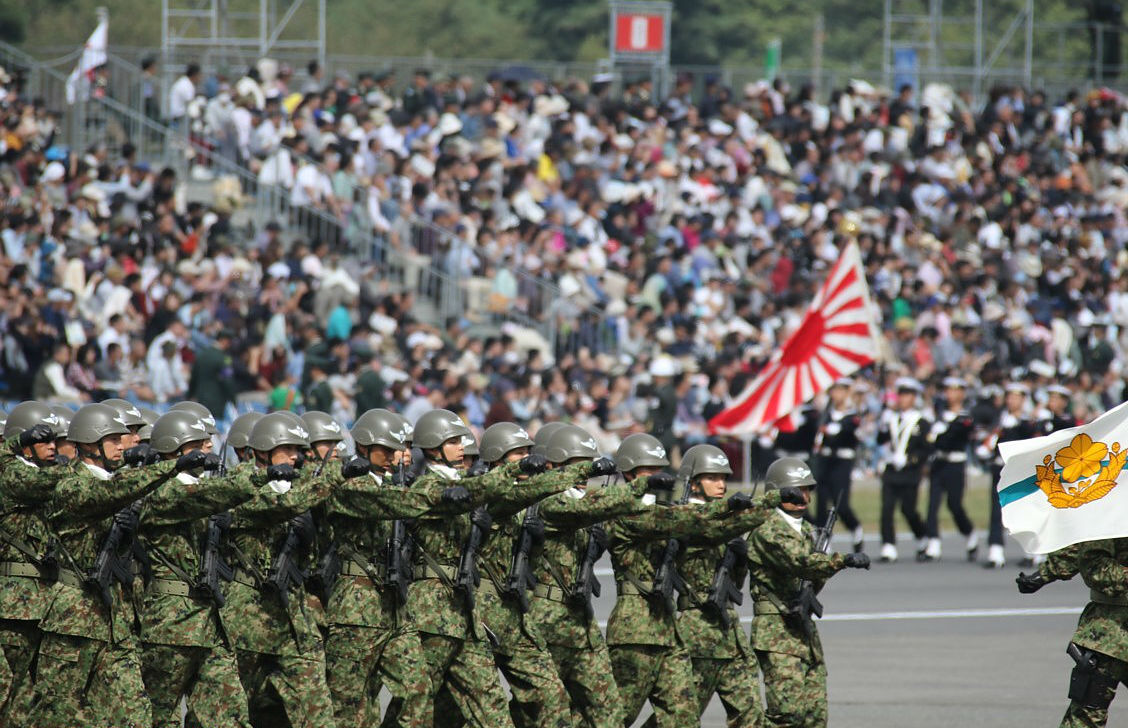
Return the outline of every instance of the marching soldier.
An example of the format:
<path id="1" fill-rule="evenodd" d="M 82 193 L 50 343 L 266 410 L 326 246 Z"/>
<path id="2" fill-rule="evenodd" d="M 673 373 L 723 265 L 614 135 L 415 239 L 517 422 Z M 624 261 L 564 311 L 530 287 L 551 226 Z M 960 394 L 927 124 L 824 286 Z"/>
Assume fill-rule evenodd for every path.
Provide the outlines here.
<path id="1" fill-rule="evenodd" d="M 149 443 L 151 440 L 151 434 L 152 426 L 160 416 L 156 411 L 142 407 L 138 409 L 145 424 L 138 430 L 138 437 L 141 443 Z"/>
<path id="2" fill-rule="evenodd" d="M 69 427 L 75 411 L 63 405 L 49 405 L 57 420 L 57 424 L 53 426 L 56 434 L 56 454 L 61 465 L 77 459 L 77 451 L 74 443 L 67 438 Z"/>
<path id="3" fill-rule="evenodd" d="M 804 600 L 813 600 L 827 579 L 845 568 L 869 568 L 870 560 L 864 553 L 828 554 L 814 551 L 813 527 L 802 518 L 807 506 L 785 501 L 748 539 L 749 575 L 755 610 L 751 633 L 751 644 L 755 651 L 765 684 L 765 717 L 769 725 L 805 728 L 818 728 L 827 724 L 826 668 L 817 629 L 809 615 L 794 608 Z M 765 486 L 768 491 L 790 488 L 800 489 L 806 502 L 815 481 L 805 462 L 791 458 L 781 458 L 773 463 L 766 472 Z"/>
<path id="4" fill-rule="evenodd" d="M 228 430 L 223 449 L 229 447 L 234 451 L 237 461 L 241 463 L 253 460 L 253 454 L 249 447 L 250 434 L 254 426 L 264 415 L 255 411 L 238 416 L 233 422 Z M 221 452 L 221 457 L 225 454 Z"/>
<path id="5" fill-rule="evenodd" d="M 930 425 L 923 412 L 917 407 L 917 400 L 923 389 L 915 379 L 901 378 L 895 382 L 896 396 L 895 407 L 882 413 L 876 442 L 887 445 L 887 452 L 879 465 L 882 486 L 881 501 L 881 530 L 882 544 L 880 556 L 882 562 L 895 562 L 898 557 L 894 516 L 898 505 L 918 542 L 917 559 L 924 560 L 926 528 L 917 509 L 918 492 L 929 449 L 927 438 Z"/>
<path id="6" fill-rule="evenodd" d="M 940 559 L 941 543 L 939 529 L 939 516 L 942 502 L 946 501 L 958 529 L 966 539 L 966 552 L 968 561 L 975 561 L 978 548 L 978 535 L 964 508 L 963 502 L 966 485 L 966 465 L 974 424 L 971 414 L 964 406 L 966 394 L 966 383 L 958 377 L 949 377 L 943 380 L 946 409 L 937 417 L 929 430 L 928 440 L 934 449 L 929 477 L 930 481 L 928 513 L 927 517 L 928 543 L 924 557 L 930 561 Z"/>
<path id="7" fill-rule="evenodd" d="M 1019 382 L 1006 385 L 1004 399 L 1004 410 L 1001 414 L 994 432 L 983 445 L 980 454 L 991 458 L 991 497 L 988 559 L 984 567 L 991 568 L 1004 568 L 1005 558 L 1001 509 L 997 495 L 997 490 L 1003 466 L 1003 461 L 998 449 L 998 443 L 1026 439 L 1034 436 L 1034 425 L 1027 415 L 1028 388 Z"/>
<path id="8" fill-rule="evenodd" d="M 797 419 L 794 429 L 789 431 L 780 430 L 776 434 L 774 446 L 776 457 L 793 457 L 803 459 L 809 458 L 813 451 L 820 426 L 819 414 L 813 405 L 808 403 L 801 406 L 794 415 Z"/>
<path id="9" fill-rule="evenodd" d="M 1075 544 L 1051 553 L 1038 566 L 1036 571 L 1030 574 L 1021 573 L 1015 578 L 1020 593 L 1027 594 L 1035 593 L 1047 584 L 1057 581 L 1069 581 L 1079 573 L 1078 557 L 1083 544 Z"/>
<path id="10" fill-rule="evenodd" d="M 1054 383 L 1046 388 L 1047 399 L 1045 409 L 1039 412 L 1036 424 L 1036 432 L 1038 436 L 1047 435 L 1065 429 L 1074 427 L 1079 424 L 1076 418 L 1069 412 L 1071 393 L 1068 388 Z"/>
<path id="11" fill-rule="evenodd" d="M 554 421 L 541 425 L 533 438 L 534 444 L 530 453 L 545 456 L 545 448 L 550 437 L 558 430 L 566 426 L 566 423 Z"/>
<path id="12" fill-rule="evenodd" d="M 114 409 L 125 422 L 130 434 L 123 441 L 123 448 L 128 449 L 141 443 L 140 431 L 147 424 L 139 408 L 126 400 L 118 398 L 111 398 L 100 402 Z"/>
<path id="13" fill-rule="evenodd" d="M 216 423 L 216 419 L 212 412 L 206 407 L 198 402 L 189 400 L 185 400 L 174 404 L 169 411 L 187 411 L 197 416 L 207 429 L 209 436 L 214 436 L 218 434 Z"/>
<path id="14" fill-rule="evenodd" d="M 847 377 L 836 381 L 828 392 L 829 402 L 818 428 L 813 449 L 819 465 L 819 477 L 816 523 L 824 525 L 831 505 L 837 504 L 838 517 L 852 534 L 854 552 L 862 552 L 864 541 L 864 532 L 860 522 L 850 505 L 850 489 L 859 445 L 858 430 L 861 424 L 861 415 L 850 403 L 853 381 Z"/>

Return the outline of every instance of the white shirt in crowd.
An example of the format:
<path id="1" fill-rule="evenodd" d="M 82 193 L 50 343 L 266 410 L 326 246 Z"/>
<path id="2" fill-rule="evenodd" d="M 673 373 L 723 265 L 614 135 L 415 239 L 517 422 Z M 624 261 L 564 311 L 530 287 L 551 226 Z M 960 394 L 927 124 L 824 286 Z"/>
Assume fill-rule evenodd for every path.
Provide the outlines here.
<path id="1" fill-rule="evenodd" d="M 195 97 L 196 91 L 194 83 L 185 75 L 177 79 L 170 89 L 168 101 L 168 111 L 170 119 L 181 119 L 186 115 L 188 106 Z"/>
<path id="2" fill-rule="evenodd" d="M 295 206 L 302 206 L 319 205 L 332 196 L 332 186 L 329 178 L 317 165 L 307 164 L 300 168 L 295 177 L 294 184 L 291 194 L 291 204 Z"/>

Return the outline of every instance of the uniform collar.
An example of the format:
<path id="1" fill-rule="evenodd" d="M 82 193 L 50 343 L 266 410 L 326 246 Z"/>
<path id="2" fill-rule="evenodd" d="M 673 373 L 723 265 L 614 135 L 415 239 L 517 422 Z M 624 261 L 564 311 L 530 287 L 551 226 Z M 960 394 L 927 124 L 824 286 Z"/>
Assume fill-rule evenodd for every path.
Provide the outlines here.
<path id="1" fill-rule="evenodd" d="M 186 485 L 191 485 L 199 483 L 199 478 L 187 472 L 181 472 L 176 475 L 178 481 Z"/>
<path id="2" fill-rule="evenodd" d="M 456 481 L 461 479 L 461 472 L 455 468 L 440 463 L 428 462 L 427 465 L 428 469 L 449 481 Z"/>
<path id="3" fill-rule="evenodd" d="M 799 517 L 793 516 L 785 511 L 781 508 L 776 508 L 777 511 L 787 524 L 799 534 L 802 535 L 803 518 Z"/>
<path id="4" fill-rule="evenodd" d="M 110 480 L 112 476 L 110 472 L 99 466 L 83 461 L 83 465 L 96 477 L 101 480 Z"/>

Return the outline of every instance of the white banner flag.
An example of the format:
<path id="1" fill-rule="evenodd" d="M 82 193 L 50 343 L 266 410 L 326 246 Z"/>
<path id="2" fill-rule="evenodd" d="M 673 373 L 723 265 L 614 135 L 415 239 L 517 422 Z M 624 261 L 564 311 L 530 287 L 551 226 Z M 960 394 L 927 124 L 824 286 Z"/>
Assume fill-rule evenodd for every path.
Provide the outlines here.
<path id="1" fill-rule="evenodd" d="M 85 76 L 88 83 L 92 77 L 92 71 L 107 62 L 108 32 L 108 19 L 102 19 L 84 46 L 82 54 L 77 65 L 68 78 L 65 89 L 67 103 L 73 105 L 77 100 L 80 83 Z"/>
<path id="2" fill-rule="evenodd" d="M 1004 526 L 1028 553 L 1046 554 L 1079 542 L 1128 536 L 1128 482 L 1128 473 L 1122 472 L 1128 459 L 1128 406 L 1126 402 L 1085 425 L 1026 440 L 1001 443 L 999 447 L 1004 463 L 997 489 Z"/>

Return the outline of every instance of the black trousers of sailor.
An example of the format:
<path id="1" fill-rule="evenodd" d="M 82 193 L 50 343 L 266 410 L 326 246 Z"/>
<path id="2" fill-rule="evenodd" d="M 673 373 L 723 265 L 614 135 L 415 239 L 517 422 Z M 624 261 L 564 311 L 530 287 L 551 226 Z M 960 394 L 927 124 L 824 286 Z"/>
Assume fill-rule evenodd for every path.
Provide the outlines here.
<path id="1" fill-rule="evenodd" d="M 1004 542 L 1003 526 L 1001 516 L 1001 508 L 998 497 L 998 485 L 1001 477 L 1002 465 L 994 464 L 991 467 L 990 520 L 988 541 L 989 545 L 1003 546 Z"/>
<path id="2" fill-rule="evenodd" d="M 966 487 L 966 464 L 962 462 L 951 462 L 937 461 L 932 464 L 929 479 L 930 483 L 929 504 L 927 515 L 927 529 L 929 538 L 939 538 L 939 518 L 942 502 L 946 499 L 948 508 L 960 533 L 966 536 L 971 534 L 974 527 L 965 510 L 963 500 Z"/>
<path id="3" fill-rule="evenodd" d="M 830 508 L 838 502 L 838 519 L 851 532 L 858 527 L 859 521 L 850 503 L 850 493 L 854 460 L 828 456 L 819 458 L 818 465 L 819 469 L 818 482 L 816 487 L 817 499 L 815 523 L 821 527 L 825 525 Z"/>
<path id="4" fill-rule="evenodd" d="M 883 544 L 896 544 L 896 531 L 894 523 L 895 512 L 899 504 L 901 512 L 917 540 L 924 539 L 926 534 L 926 526 L 917 509 L 918 493 L 922 475 L 920 467 L 908 467 L 900 471 L 888 466 L 882 474 L 882 496 L 880 525 Z"/>

